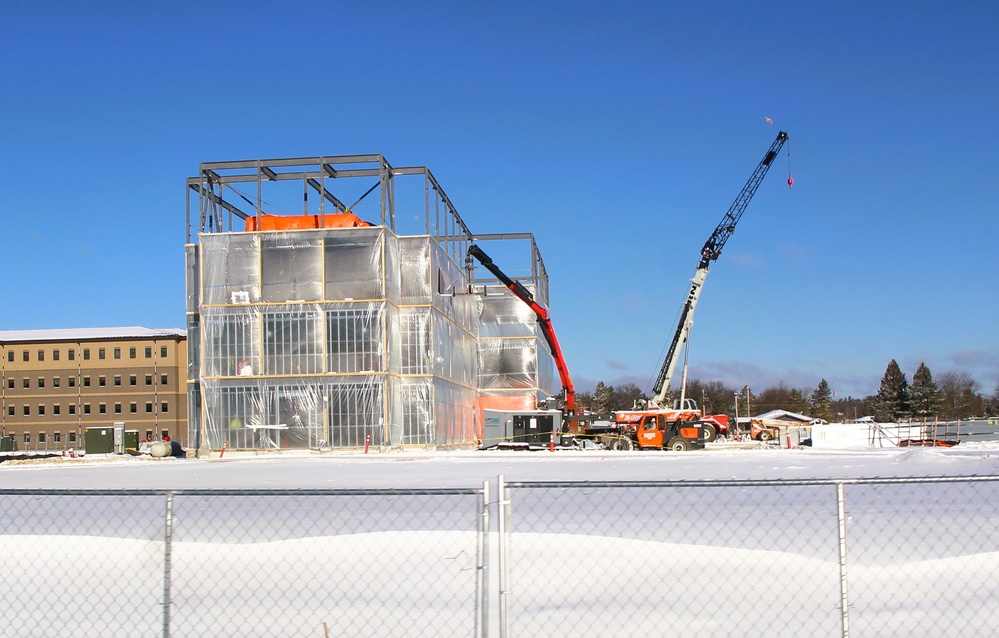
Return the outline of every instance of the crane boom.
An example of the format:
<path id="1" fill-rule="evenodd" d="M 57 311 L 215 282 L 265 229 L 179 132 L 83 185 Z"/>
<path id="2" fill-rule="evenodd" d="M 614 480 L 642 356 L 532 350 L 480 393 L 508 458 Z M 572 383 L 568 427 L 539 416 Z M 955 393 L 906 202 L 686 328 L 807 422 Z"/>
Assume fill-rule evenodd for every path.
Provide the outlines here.
<path id="1" fill-rule="evenodd" d="M 788 138 L 788 133 L 781 131 L 778 135 L 749 179 L 701 250 L 701 257 L 691 282 L 691 286 L 683 306 L 676 330 L 653 389 L 653 398 L 649 401 L 654 407 L 665 408 L 664 403 L 676 365 L 678 351 L 687 342 L 692 325 L 694 312 L 711 262 L 718 259 L 726 242 L 734 232 L 738 223 L 774 160 Z"/>
<path id="2" fill-rule="evenodd" d="M 564 401 L 564 410 L 566 414 L 576 414 L 574 387 L 572 381 L 547 310 L 536 301 L 532 293 L 525 286 L 506 275 L 478 245 L 472 243 L 468 250 L 468 255 L 475 258 L 516 296 L 531 308 L 536 315 L 539 326 L 545 339 L 548 344 L 558 372 L 565 396 Z"/>

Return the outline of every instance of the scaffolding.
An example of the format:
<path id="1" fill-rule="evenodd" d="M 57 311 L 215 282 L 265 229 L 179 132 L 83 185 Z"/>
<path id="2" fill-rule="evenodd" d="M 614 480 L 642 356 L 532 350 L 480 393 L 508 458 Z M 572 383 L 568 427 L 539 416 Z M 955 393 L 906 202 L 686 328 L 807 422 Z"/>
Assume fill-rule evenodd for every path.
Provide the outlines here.
<path id="1" fill-rule="evenodd" d="M 537 334 L 533 314 L 509 293 L 486 284 L 480 291 L 465 253 L 475 238 L 427 167 L 394 168 L 380 155 L 345 156 L 204 163 L 198 176 L 187 179 L 187 297 L 190 439 L 197 449 L 241 448 L 246 449 L 387 446 L 464 447 L 481 437 L 481 402 L 497 394 L 533 404 L 551 391 L 551 359 Z M 532 235 L 521 234 L 487 239 L 530 240 L 531 268 L 526 281 L 547 304 L 547 275 Z M 267 215 L 312 216 L 314 227 L 259 231 Z M 369 222 L 350 227 L 330 227 L 330 219 L 350 215 Z M 408 236 L 397 233 L 397 219 L 422 221 Z M 401 198 L 395 181 L 402 176 L 418 187 Z"/>

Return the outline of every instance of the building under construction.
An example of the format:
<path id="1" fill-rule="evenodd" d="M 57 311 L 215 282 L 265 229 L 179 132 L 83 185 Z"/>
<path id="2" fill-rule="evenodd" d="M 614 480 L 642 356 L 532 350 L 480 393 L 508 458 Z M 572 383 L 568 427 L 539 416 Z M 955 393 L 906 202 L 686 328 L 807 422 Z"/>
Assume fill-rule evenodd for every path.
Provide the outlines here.
<path id="1" fill-rule="evenodd" d="M 530 309 L 490 277 L 478 277 L 467 251 L 472 242 L 485 243 L 512 261 L 503 265 L 544 304 L 548 304 L 548 278 L 532 234 L 474 235 L 426 167 L 395 168 L 381 154 L 203 163 L 198 176 L 187 179 L 187 313 L 189 356 L 189 443 L 197 449 L 354 448 L 365 446 L 458 447 L 472 445 L 481 436 L 482 408 L 530 409 L 553 391 L 553 362 Z"/>

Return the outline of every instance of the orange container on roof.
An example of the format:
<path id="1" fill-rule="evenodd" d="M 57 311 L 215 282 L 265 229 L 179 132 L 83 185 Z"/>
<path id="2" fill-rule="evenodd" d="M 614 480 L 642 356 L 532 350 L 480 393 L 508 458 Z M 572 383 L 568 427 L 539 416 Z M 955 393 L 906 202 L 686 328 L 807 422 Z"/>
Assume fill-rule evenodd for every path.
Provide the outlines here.
<path id="1" fill-rule="evenodd" d="M 289 216 L 262 214 L 258 217 L 254 216 L 246 218 L 245 230 L 249 232 L 311 229 L 326 228 L 341 228 L 370 227 L 374 225 L 362 220 L 352 213 L 342 213 L 328 214 L 324 216 L 316 215 L 295 215 Z"/>

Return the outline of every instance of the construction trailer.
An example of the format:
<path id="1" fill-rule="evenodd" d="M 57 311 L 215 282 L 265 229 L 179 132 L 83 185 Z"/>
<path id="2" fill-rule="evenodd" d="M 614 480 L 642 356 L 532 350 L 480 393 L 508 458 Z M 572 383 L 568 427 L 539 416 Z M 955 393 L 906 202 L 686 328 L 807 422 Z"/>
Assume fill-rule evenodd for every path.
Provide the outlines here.
<path id="1" fill-rule="evenodd" d="M 483 408 L 533 406 L 552 393 L 553 364 L 532 312 L 488 277 L 478 278 L 464 257 L 472 240 L 527 244 L 528 267 L 517 274 L 544 304 L 548 304 L 548 279 L 533 235 L 473 235 L 430 171 L 424 167 L 394 168 L 380 154 L 203 163 L 198 176 L 187 179 L 187 287 L 189 441 L 196 450 L 251 449 L 358 448 L 368 446 L 463 447 L 482 439 Z"/>

